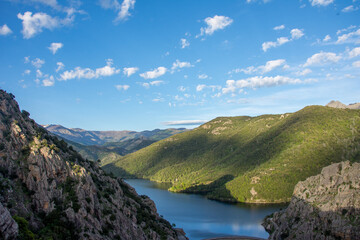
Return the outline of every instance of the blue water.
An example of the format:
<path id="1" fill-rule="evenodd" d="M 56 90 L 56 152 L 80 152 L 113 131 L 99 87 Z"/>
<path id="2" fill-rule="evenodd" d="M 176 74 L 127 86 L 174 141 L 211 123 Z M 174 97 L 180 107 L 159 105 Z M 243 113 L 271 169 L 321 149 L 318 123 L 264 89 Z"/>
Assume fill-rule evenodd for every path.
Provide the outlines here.
<path id="1" fill-rule="evenodd" d="M 160 216 L 161 215 L 172 224 L 176 224 L 176 227 L 184 229 L 187 237 L 191 240 L 199 240 L 207 238 L 236 235 L 258 237 L 263 238 L 267 238 L 268 234 L 260 224 L 265 216 L 285 207 L 285 205 L 257 205 L 231 204 L 210 200 L 200 195 L 190 194 L 173 193 L 166 190 L 168 186 L 163 185 L 146 180 L 138 179 L 130 179 L 126 181 L 137 190 L 138 194 L 149 196 L 155 203 Z"/>

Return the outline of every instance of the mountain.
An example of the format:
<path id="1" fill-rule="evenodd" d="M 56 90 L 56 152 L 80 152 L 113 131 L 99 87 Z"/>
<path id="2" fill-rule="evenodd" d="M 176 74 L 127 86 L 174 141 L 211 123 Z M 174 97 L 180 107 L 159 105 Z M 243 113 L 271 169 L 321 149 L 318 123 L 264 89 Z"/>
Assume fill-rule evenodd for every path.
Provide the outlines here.
<path id="1" fill-rule="evenodd" d="M 71 141 L 85 145 L 102 145 L 107 143 L 116 142 L 122 142 L 133 139 L 140 139 L 145 138 L 149 140 L 157 141 L 171 136 L 175 134 L 187 131 L 188 130 L 184 128 L 174 129 L 176 128 L 165 129 L 163 130 L 157 129 L 150 131 L 144 131 L 140 132 L 132 131 L 91 131 L 78 128 L 67 128 L 60 125 L 43 125 L 47 130 L 61 137 Z"/>
<path id="2" fill-rule="evenodd" d="M 146 196 L 139 196 L 134 189 L 120 179 L 112 177 L 104 172 L 96 163 L 85 160 L 62 140 L 60 140 L 29 118 L 29 113 L 25 111 L 20 112 L 19 107 L 13 96 L 0 89 L 0 231 L 0 239 L 100 239 L 184 239 L 180 232 L 172 228 L 169 222 L 160 217 L 156 211 L 155 204 Z"/>
<path id="3" fill-rule="evenodd" d="M 325 106 L 336 108 L 347 109 L 345 108 L 352 109 L 360 109 L 360 103 L 355 103 L 347 105 L 344 104 L 339 101 L 334 101 L 334 100 L 330 102 Z"/>
<path id="4" fill-rule="evenodd" d="M 336 163 L 324 168 L 319 175 L 310 177 L 304 181 L 297 184 L 294 190 L 293 196 L 289 205 L 286 209 L 275 213 L 267 217 L 263 224 L 265 228 L 270 234 L 269 240 L 282 239 L 325 239 L 329 240 L 344 239 L 360 239 L 360 164 L 347 162 Z"/>
<path id="5" fill-rule="evenodd" d="M 295 185 L 308 177 L 320 173 L 322 168 L 336 161 L 349 160 L 353 162 L 360 161 L 360 111 L 319 106 L 308 106 L 298 112 L 278 115 L 264 115 L 256 117 L 219 117 L 191 131 L 181 133 L 155 143 L 149 146 L 106 165 L 103 169 L 120 176 L 129 175 L 161 182 L 172 182 L 171 191 L 201 193 L 210 198 L 226 201 L 257 203 L 265 203 L 286 202 L 290 201 Z"/>

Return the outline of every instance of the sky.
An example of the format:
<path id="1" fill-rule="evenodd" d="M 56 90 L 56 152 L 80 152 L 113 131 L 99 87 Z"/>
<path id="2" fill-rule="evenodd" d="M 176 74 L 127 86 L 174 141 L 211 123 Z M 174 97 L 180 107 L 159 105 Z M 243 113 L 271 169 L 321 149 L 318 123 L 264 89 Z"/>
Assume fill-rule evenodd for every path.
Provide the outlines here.
<path id="1" fill-rule="evenodd" d="M 76 127 L 91 130 L 133 130 L 137 131 L 178 127 L 192 128 L 220 116 L 250 116 L 295 112 L 308 105 L 324 105 L 333 100 L 338 100 L 346 104 L 360 102 L 360 0 L 171 0 L 64 0 L 0 0 L 0 88 L 14 94 L 21 108 L 30 112 L 32 118 L 40 124 L 60 124 L 71 129 Z"/>

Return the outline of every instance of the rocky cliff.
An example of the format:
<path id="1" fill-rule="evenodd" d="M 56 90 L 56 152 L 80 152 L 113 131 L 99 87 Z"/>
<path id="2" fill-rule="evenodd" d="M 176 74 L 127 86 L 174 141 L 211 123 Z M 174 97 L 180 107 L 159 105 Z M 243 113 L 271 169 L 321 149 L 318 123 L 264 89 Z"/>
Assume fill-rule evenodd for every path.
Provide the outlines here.
<path id="1" fill-rule="evenodd" d="M 292 199 L 287 209 L 276 213 L 266 218 L 263 224 L 265 228 L 270 234 L 269 239 L 324 239 L 328 240 L 337 239 L 360 239 L 360 163 L 351 163 L 347 161 L 330 165 L 322 170 L 321 174 L 311 177 L 296 185 Z"/>
<path id="2" fill-rule="evenodd" d="M 106 174 L 94 163 L 84 159 L 63 141 L 58 140 L 29 118 L 29 113 L 25 111 L 20 112 L 19 107 L 13 96 L 0 89 L 0 239 L 143 239 L 179 239 L 178 234 L 169 223 L 158 215 L 154 204 L 147 196 L 138 196 L 134 189 L 120 179 L 114 178 Z"/>
<path id="3" fill-rule="evenodd" d="M 326 105 L 328 107 L 344 109 L 360 109 L 360 103 L 355 103 L 347 105 L 344 104 L 339 101 L 333 101 L 335 100 L 331 101 Z"/>

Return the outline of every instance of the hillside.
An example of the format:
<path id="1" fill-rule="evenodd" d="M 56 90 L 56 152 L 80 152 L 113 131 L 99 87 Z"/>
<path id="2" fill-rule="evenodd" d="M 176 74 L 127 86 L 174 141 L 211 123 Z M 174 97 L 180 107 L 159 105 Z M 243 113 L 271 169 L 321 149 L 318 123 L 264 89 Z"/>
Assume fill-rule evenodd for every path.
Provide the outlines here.
<path id="1" fill-rule="evenodd" d="M 310 176 L 320 173 L 321 169 L 335 161 L 349 160 L 354 161 L 360 161 L 360 110 L 341 109 L 318 106 L 309 106 L 295 113 L 278 115 L 266 115 L 255 117 L 219 117 L 191 131 L 179 134 L 155 143 L 103 167 L 105 170 L 121 176 L 129 175 L 161 182 L 170 182 L 174 185 L 169 190 L 176 191 L 202 193 L 211 198 L 227 201 L 262 203 L 269 202 L 285 202 L 290 200 L 295 185 Z"/>
<path id="2" fill-rule="evenodd" d="M 185 239 L 182 235 L 171 227 L 170 223 L 163 219 L 157 214 L 155 205 L 147 196 L 138 196 L 134 189 L 120 179 L 115 178 L 105 174 L 96 163 L 84 159 L 63 141 L 53 136 L 47 131 L 29 118 L 29 113 L 25 111 L 20 112 L 19 107 L 13 96 L 0 89 L 0 231 L 0 239 L 51 239 L 55 240 L 70 239 L 178 239 Z"/>
<path id="3" fill-rule="evenodd" d="M 354 163 L 351 165 L 347 160 L 346 162 L 336 163 L 324 168 L 319 175 L 313 176 L 296 185 L 292 199 L 289 205 L 286 209 L 268 216 L 264 221 L 263 225 L 270 234 L 269 239 L 275 240 L 280 239 L 324 239 L 328 240 L 345 239 L 360 239 L 360 163 Z"/>
<path id="4" fill-rule="evenodd" d="M 47 130 L 61 137 L 71 141 L 85 145 L 102 145 L 107 143 L 122 142 L 129 140 L 136 139 L 143 139 L 145 138 L 149 140 L 156 141 L 169 137 L 175 134 L 187 131 L 187 129 L 181 128 L 177 129 L 173 128 L 161 130 L 157 129 L 150 131 L 144 131 L 140 132 L 132 131 L 94 131 L 86 130 L 78 128 L 67 128 L 60 125 L 43 125 Z"/>

